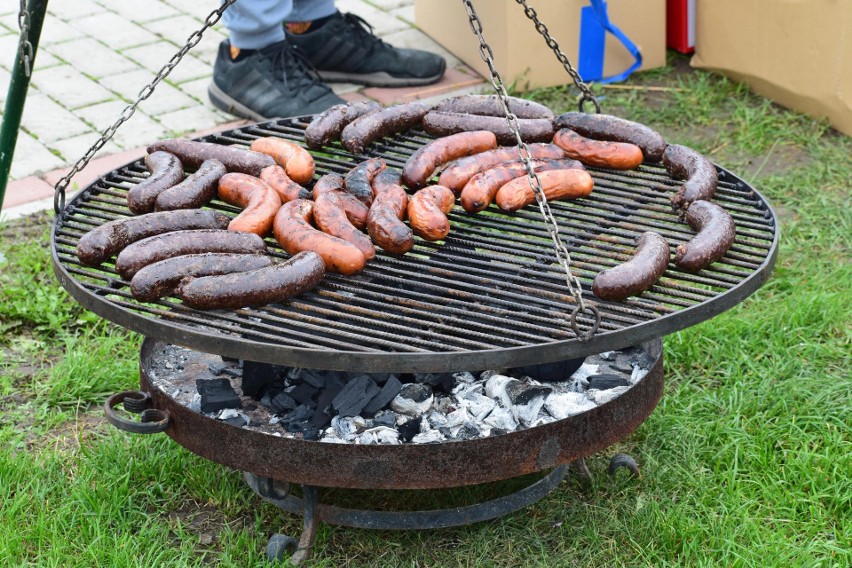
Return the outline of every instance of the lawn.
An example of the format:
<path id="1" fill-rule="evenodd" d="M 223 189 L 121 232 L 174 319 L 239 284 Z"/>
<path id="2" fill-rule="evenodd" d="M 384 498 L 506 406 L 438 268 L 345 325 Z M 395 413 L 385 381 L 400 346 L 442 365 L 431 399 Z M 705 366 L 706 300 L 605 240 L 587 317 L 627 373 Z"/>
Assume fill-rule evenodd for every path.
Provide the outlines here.
<path id="1" fill-rule="evenodd" d="M 597 89 L 605 112 L 644 122 L 660 130 L 667 140 L 693 146 L 755 185 L 772 203 L 781 221 L 780 257 L 771 279 L 750 299 L 719 317 L 665 338 L 666 391 L 658 408 L 634 434 L 606 452 L 587 460 L 595 479 L 589 487 L 570 481 L 530 508 L 505 518 L 456 529 L 409 532 L 375 532 L 322 525 L 308 566 L 762 566 L 852 566 L 852 383 L 850 379 L 850 314 L 852 281 L 850 209 L 852 141 L 821 122 L 783 109 L 718 75 L 689 69 L 683 57 L 673 56 L 665 69 L 634 76 L 628 84 Z M 107 395 L 136 386 L 139 338 L 83 310 L 57 284 L 49 264 L 49 214 L 0 225 L 0 566 L 261 566 L 267 539 L 274 531 L 299 535 L 301 520 L 262 502 L 243 482 L 240 473 L 198 458 L 163 436 L 133 436 L 107 426 L 100 407 Z M 642 466 L 642 479 L 606 475 L 607 458 L 617 450 L 631 453 Z M 567 89 L 548 89 L 528 94 L 559 112 L 575 106 Z"/>

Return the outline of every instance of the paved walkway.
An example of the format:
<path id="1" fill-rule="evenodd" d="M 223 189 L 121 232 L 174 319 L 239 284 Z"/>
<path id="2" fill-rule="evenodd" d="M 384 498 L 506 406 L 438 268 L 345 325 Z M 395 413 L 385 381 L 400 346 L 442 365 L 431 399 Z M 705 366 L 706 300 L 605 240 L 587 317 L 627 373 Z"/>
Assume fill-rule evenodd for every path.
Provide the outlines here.
<path id="1" fill-rule="evenodd" d="M 219 0 L 146 0 L 142 3 L 111 0 L 50 0 L 41 38 L 4 202 L 0 217 L 8 219 L 52 207 L 53 186 L 99 137 L 99 133 L 111 124 L 193 32 L 202 26 L 205 17 L 219 4 Z M 219 42 L 227 36 L 220 24 L 206 32 L 203 39 L 122 127 L 85 170 L 76 176 L 73 183 L 78 190 L 104 173 L 143 155 L 145 146 L 161 137 L 194 136 L 246 123 L 215 109 L 208 100 L 206 90 Z M 394 89 L 365 88 L 349 84 L 332 84 L 335 91 L 348 100 L 371 98 L 384 104 L 440 98 L 483 89 L 485 83 L 473 71 L 415 27 L 414 0 L 336 0 L 339 10 L 361 15 L 386 42 L 399 47 L 416 47 L 438 53 L 447 58 L 448 70 L 442 82 L 425 87 Z M 0 8 L 0 109 L 4 106 L 18 39 L 17 2 L 4 2 Z"/>

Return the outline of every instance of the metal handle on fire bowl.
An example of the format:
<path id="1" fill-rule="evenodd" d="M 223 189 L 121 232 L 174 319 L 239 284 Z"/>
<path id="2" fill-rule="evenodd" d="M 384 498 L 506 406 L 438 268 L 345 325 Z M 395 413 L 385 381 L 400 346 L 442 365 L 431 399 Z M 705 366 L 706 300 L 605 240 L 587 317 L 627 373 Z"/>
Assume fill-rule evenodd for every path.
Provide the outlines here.
<path id="1" fill-rule="evenodd" d="M 145 408 L 151 403 L 151 398 L 148 393 L 140 391 L 123 391 L 109 397 L 105 404 L 105 413 L 109 423 L 120 430 L 138 434 L 150 434 L 162 432 L 168 428 L 170 417 L 169 412 L 153 408 Z M 127 411 L 140 414 L 140 422 L 125 419 L 116 412 L 115 407 L 121 403 Z"/>

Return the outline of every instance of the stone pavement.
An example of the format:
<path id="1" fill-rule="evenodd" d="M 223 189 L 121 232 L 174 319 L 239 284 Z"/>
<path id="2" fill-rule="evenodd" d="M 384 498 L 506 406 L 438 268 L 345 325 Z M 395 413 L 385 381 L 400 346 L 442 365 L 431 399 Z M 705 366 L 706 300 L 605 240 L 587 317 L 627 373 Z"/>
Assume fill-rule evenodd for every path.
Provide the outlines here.
<path id="1" fill-rule="evenodd" d="M 111 125 L 194 31 L 201 27 L 207 15 L 219 5 L 219 0 L 145 0 L 139 3 L 116 0 L 50 0 L 13 160 L 11 174 L 0 216 L 5 220 L 52 207 L 53 186 L 98 138 L 101 131 Z M 206 32 L 203 39 L 140 106 L 132 118 L 122 126 L 84 171 L 74 177 L 71 188 L 77 191 L 101 175 L 143 155 L 146 145 L 160 138 L 199 135 L 247 123 L 213 108 L 205 94 L 219 42 L 227 36 L 221 23 Z M 449 67 L 442 82 L 424 87 L 393 89 L 367 88 L 350 84 L 333 84 L 334 91 L 349 100 L 370 98 L 385 104 L 415 100 L 434 100 L 461 93 L 484 90 L 484 80 L 421 31 L 414 24 L 414 0 L 337 0 L 338 9 L 362 16 L 386 42 L 399 47 L 414 47 L 438 53 L 445 57 Z M 0 111 L 5 102 L 18 40 L 17 2 L 4 2 L 0 8 Z"/>

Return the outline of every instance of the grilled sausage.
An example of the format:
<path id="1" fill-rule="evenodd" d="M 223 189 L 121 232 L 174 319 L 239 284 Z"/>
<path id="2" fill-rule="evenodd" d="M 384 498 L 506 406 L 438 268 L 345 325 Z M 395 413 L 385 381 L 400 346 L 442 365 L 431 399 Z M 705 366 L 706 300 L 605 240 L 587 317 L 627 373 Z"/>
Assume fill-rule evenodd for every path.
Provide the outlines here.
<path id="1" fill-rule="evenodd" d="M 305 140 L 309 148 L 318 149 L 339 139 L 345 126 L 357 118 L 367 113 L 380 109 L 381 105 L 373 100 L 365 100 L 335 105 L 315 117 L 305 130 Z"/>
<path id="2" fill-rule="evenodd" d="M 283 205 L 275 216 L 273 230 L 276 240 L 290 254 L 296 254 L 303 251 L 313 251 L 320 255 L 328 271 L 346 275 L 354 274 L 361 271 L 366 264 L 365 256 L 356 246 L 342 239 L 324 233 L 311 226 L 310 221 L 312 219 L 314 203 L 307 200 L 295 200 Z"/>
<path id="3" fill-rule="evenodd" d="M 519 151 L 517 146 L 508 146 L 495 149 L 471 156 L 458 159 L 444 169 L 439 178 L 438 184 L 449 188 L 458 194 L 474 175 L 495 165 L 520 159 Z M 528 144 L 531 159 L 543 159 L 548 158 L 557 159 L 565 157 L 565 151 L 553 144 Z"/>
<path id="4" fill-rule="evenodd" d="M 294 142 L 274 137 L 266 137 L 253 140 L 249 148 L 253 151 L 271 156 L 279 166 L 283 167 L 290 178 L 297 183 L 304 184 L 310 182 L 313 177 L 315 169 L 314 159 L 306 149 Z"/>
<path id="5" fill-rule="evenodd" d="M 562 169 L 545 171 L 538 175 L 545 197 L 549 200 L 572 199 L 586 196 L 591 193 L 593 186 L 593 180 L 587 171 L 576 169 Z M 511 181 L 501 187 L 497 192 L 495 200 L 499 207 L 506 211 L 515 211 L 535 202 L 535 195 L 526 176 L 522 176 Z"/>
<path id="6" fill-rule="evenodd" d="M 205 160 L 197 171 L 190 175 L 182 182 L 160 193 L 155 200 L 155 210 L 164 211 L 180 209 L 197 209 L 208 203 L 216 196 L 218 179 L 226 173 L 224 165 L 217 160 Z"/>
<path id="7" fill-rule="evenodd" d="M 133 276 L 130 289 L 133 297 L 141 301 L 153 301 L 164 296 L 174 294 L 183 280 L 189 277 L 199 277 L 225 274 L 255 270 L 272 265 L 272 259 L 265 255 L 251 254 L 201 253 L 174 257 L 159 261 L 144 267 Z"/>
<path id="8" fill-rule="evenodd" d="M 420 190 L 410 198 L 407 211 L 410 225 L 415 234 L 426 240 L 433 241 L 442 240 L 449 234 L 450 224 L 447 215 L 452 209 L 455 201 L 455 194 L 447 188 L 439 185 L 433 185 Z"/>
<path id="9" fill-rule="evenodd" d="M 610 269 L 601 272 L 594 278 L 592 290 L 597 297 L 604 300 L 620 301 L 630 296 L 635 296 L 639 295 L 656 283 L 665 271 L 669 263 L 670 251 L 669 246 L 665 239 L 657 233 L 649 231 L 644 233 L 639 237 L 635 254 L 631 259 Z"/>
<path id="10" fill-rule="evenodd" d="M 234 309 L 244 307 L 255 307 L 284 301 L 313 289 L 320 283 L 325 273 L 324 261 L 314 252 L 302 252 L 282 263 L 252 271 L 197 278 L 192 279 L 181 287 L 179 294 L 184 303 L 193 309 Z"/>
<path id="11" fill-rule="evenodd" d="M 497 116 L 486 116 L 457 113 L 431 111 L 423 117 L 422 124 L 425 131 L 434 136 L 439 137 L 446 136 L 460 132 L 480 130 L 488 130 L 494 133 L 499 144 L 517 144 L 517 139 L 509 128 L 506 118 Z M 548 142 L 552 140 L 554 133 L 553 122 L 549 119 L 522 119 L 517 119 L 522 141 L 527 142 Z"/>
<path id="12" fill-rule="evenodd" d="M 710 201 L 715 193 L 718 182 L 718 176 L 715 166 L 705 156 L 691 148 L 680 145 L 669 145 L 663 153 L 662 160 L 667 172 L 676 180 L 687 180 L 671 198 L 673 206 L 677 209 L 687 208 L 692 202 L 700 200 Z"/>
<path id="13" fill-rule="evenodd" d="M 157 151 L 167 151 L 177 156 L 186 167 L 197 168 L 206 160 L 215 159 L 221 162 L 229 172 L 237 172 L 255 176 L 259 175 L 263 168 L 275 163 L 272 157 L 238 147 L 180 139 L 159 140 L 147 148 L 148 154 Z"/>
<path id="14" fill-rule="evenodd" d="M 362 228 L 366 223 L 367 209 L 363 204 L 350 195 L 340 192 L 328 192 L 323 194 L 315 201 L 313 211 L 314 222 L 319 229 L 328 234 L 345 240 L 355 245 L 363 254 L 368 261 L 375 257 L 375 250 L 369 238 L 358 230 L 348 217 L 343 201 L 347 197 L 353 200 L 364 209 Z"/>
<path id="15" fill-rule="evenodd" d="M 480 95 L 468 94 L 454 97 L 444 100 L 435 107 L 435 111 L 504 117 L 505 111 L 502 103 L 497 95 Z M 545 119 L 552 120 L 554 116 L 553 112 L 545 106 L 535 102 L 510 96 L 508 100 L 509 110 L 519 118 L 538 119 Z"/>
<path id="16" fill-rule="evenodd" d="M 129 190 L 127 197 L 128 209 L 135 214 L 143 214 L 153 211 L 158 194 L 179 183 L 183 178 L 184 173 L 181 161 L 178 157 L 171 153 L 163 151 L 156 151 L 149 154 L 145 157 L 146 167 L 150 173 L 149 177 Z"/>
<path id="17" fill-rule="evenodd" d="M 554 135 L 553 142 L 564 150 L 568 157 L 578 160 L 585 165 L 621 170 L 636 169 L 643 161 L 644 157 L 640 148 L 634 144 L 621 142 L 601 141 L 587 138 L 569 129 L 561 129 Z"/>
<path id="18" fill-rule="evenodd" d="M 88 266 L 97 266 L 132 243 L 151 236 L 174 231 L 201 229 L 226 229 L 231 219 L 225 215 L 209 210 L 182 210 L 178 211 L 150 213 L 108 222 L 86 233 L 78 242 L 76 252 L 81 263 Z"/>
<path id="19" fill-rule="evenodd" d="M 277 193 L 283 203 L 297 199 L 308 199 L 312 196 L 309 190 L 289 178 L 284 169 L 278 165 L 272 165 L 263 169 L 259 177 Z"/>
<path id="20" fill-rule="evenodd" d="M 345 178 L 341 174 L 335 173 L 330 173 L 321 177 L 315 182 L 312 193 L 313 200 L 315 200 L 324 193 L 331 191 L 345 191 Z"/>
<path id="21" fill-rule="evenodd" d="M 352 194 L 369 207 L 373 197 L 372 182 L 376 175 L 381 171 L 386 168 L 386 163 L 380 158 L 372 158 L 362 162 L 353 168 L 345 177 L 345 187 L 346 191 Z"/>
<path id="22" fill-rule="evenodd" d="M 367 113 L 348 124 L 343 130 L 341 136 L 341 142 L 346 149 L 353 153 L 362 153 L 367 146 L 380 138 L 398 133 L 409 129 L 418 124 L 432 106 L 423 103 L 413 102 L 384 108 Z"/>
<path id="23" fill-rule="evenodd" d="M 734 242 L 736 232 L 734 221 L 730 214 L 720 206 L 712 202 L 699 200 L 692 203 L 687 210 L 685 218 L 692 229 L 698 231 L 695 237 L 688 242 L 677 246 L 674 260 L 675 264 L 686 271 L 695 273 L 723 257 Z"/>
<path id="24" fill-rule="evenodd" d="M 262 239 L 256 234 L 235 232 L 223 230 L 186 230 L 155 235 L 135 242 L 123 249 L 116 259 L 115 268 L 122 278 L 129 280 L 141 269 L 153 263 L 172 257 L 209 252 L 244 254 L 260 254 L 268 251 Z"/>
<path id="25" fill-rule="evenodd" d="M 367 228 L 373 242 L 389 253 L 400 255 L 410 251 L 414 244 L 413 231 L 403 222 L 408 204 L 408 195 L 400 184 L 400 174 L 396 171 L 389 168 L 379 173 L 373 180 L 374 199 L 369 211 Z"/>
<path id="26" fill-rule="evenodd" d="M 420 148 L 409 157 L 402 171 L 402 181 L 409 188 L 415 190 L 422 188 L 432 176 L 438 167 L 450 161 L 464 156 L 468 156 L 495 149 L 497 145 L 495 134 L 488 131 L 471 131 L 458 133 L 431 141 Z"/>
<path id="27" fill-rule="evenodd" d="M 566 127 L 586 137 L 598 140 L 632 143 L 640 147 L 647 162 L 659 162 L 667 145 L 662 136 L 656 131 L 645 125 L 610 115 L 578 112 L 568 112 L 557 117 L 556 122 L 557 127 Z"/>
<path id="28" fill-rule="evenodd" d="M 227 173 L 219 179 L 218 193 L 220 198 L 227 203 L 243 208 L 242 212 L 232 220 L 228 227 L 229 231 L 254 233 L 262 237 L 269 233 L 276 213 L 281 206 L 281 200 L 277 193 L 261 179 L 241 173 Z"/>

